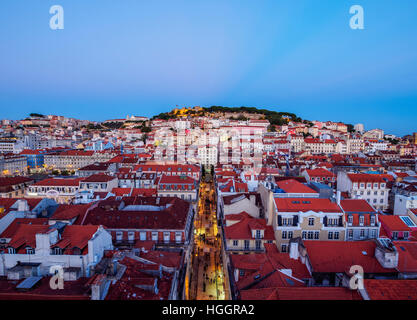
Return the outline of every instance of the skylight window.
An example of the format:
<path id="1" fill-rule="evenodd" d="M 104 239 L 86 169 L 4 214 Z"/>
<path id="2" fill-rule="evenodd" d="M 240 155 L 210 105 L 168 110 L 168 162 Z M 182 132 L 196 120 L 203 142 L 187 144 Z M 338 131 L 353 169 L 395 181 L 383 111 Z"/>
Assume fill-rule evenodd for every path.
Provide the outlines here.
<path id="1" fill-rule="evenodd" d="M 411 217 L 405 216 L 401 216 L 400 219 L 409 227 L 416 227 L 417 225 L 409 218 Z"/>

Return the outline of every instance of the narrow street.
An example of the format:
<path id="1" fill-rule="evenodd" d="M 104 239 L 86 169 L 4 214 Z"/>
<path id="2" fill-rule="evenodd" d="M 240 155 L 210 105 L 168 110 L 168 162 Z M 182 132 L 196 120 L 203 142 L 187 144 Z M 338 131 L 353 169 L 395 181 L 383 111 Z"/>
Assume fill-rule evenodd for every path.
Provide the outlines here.
<path id="1" fill-rule="evenodd" d="M 196 216 L 194 222 L 194 246 L 192 250 L 191 269 L 191 278 L 189 284 L 189 300 L 223 300 L 227 299 L 225 292 L 225 280 L 222 263 L 222 243 L 217 224 L 216 205 L 216 198 L 213 183 L 201 182 L 200 187 L 200 194 Z"/>

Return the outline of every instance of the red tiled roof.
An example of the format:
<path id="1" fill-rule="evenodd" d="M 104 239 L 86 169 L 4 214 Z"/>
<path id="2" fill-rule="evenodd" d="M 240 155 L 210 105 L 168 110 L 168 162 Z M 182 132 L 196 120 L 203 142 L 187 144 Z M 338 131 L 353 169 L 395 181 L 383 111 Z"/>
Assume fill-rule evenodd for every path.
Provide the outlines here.
<path id="1" fill-rule="evenodd" d="M 115 177 L 104 174 L 94 174 L 86 178 L 84 178 L 83 182 L 89 183 L 102 182 L 108 182 L 113 180 L 116 179 Z"/>
<path id="2" fill-rule="evenodd" d="M 368 295 L 371 300 L 417 300 L 417 280 L 388 280 L 364 279 L 364 285 L 365 289 Z"/>
<path id="3" fill-rule="evenodd" d="M 138 205 L 157 206 L 161 207 L 161 211 L 147 211 L 143 210 L 131 211 L 125 210 L 121 211 L 117 209 L 122 201 L 116 201 L 114 197 L 111 197 L 106 200 L 101 201 L 97 207 L 88 212 L 82 224 L 86 225 L 90 224 L 95 225 L 101 224 L 107 228 L 116 229 L 160 229 L 181 230 L 185 228 L 186 223 L 190 206 L 190 203 L 177 197 L 124 197 L 123 200 L 126 206 L 131 205 Z M 107 207 L 117 208 L 112 210 L 106 210 Z M 156 201 L 160 201 L 158 205 Z"/>
<path id="4" fill-rule="evenodd" d="M 277 182 L 278 187 L 283 190 L 287 193 L 317 193 L 316 191 L 297 181 L 298 180 L 291 179 L 287 179 L 289 180 L 284 180 Z"/>
<path id="5" fill-rule="evenodd" d="M 314 169 L 306 169 L 306 171 L 310 178 L 311 177 L 335 177 L 335 174 L 334 174 L 328 170 L 323 168 L 318 168 Z"/>
<path id="6" fill-rule="evenodd" d="M 87 285 L 90 278 L 85 278 L 85 277 L 66 282 L 63 289 L 57 290 L 51 288 L 50 283 L 51 277 L 45 277 L 40 280 L 36 286 L 28 291 L 22 291 L 16 288 L 16 281 L 0 280 L 0 300 L 90 300 L 90 286 Z"/>
<path id="7" fill-rule="evenodd" d="M 15 218 L 12 223 L 1 233 L 0 238 L 12 238 L 16 233 L 18 229 L 21 225 L 48 225 L 48 219 L 44 218 Z"/>
<path id="8" fill-rule="evenodd" d="M 279 212 L 305 212 L 309 211 L 320 212 L 328 212 L 341 213 L 342 211 L 339 206 L 335 203 L 328 199 L 322 198 L 324 199 L 318 198 L 274 198 L 278 211 Z"/>
<path id="9" fill-rule="evenodd" d="M 29 178 L 23 177 L 0 177 L 0 187 L 14 186 L 15 185 L 31 182 L 34 180 Z"/>
<path id="10" fill-rule="evenodd" d="M 407 231 L 411 233 L 412 229 L 406 225 L 404 221 L 399 217 L 401 216 L 393 215 L 379 215 L 379 220 L 382 224 L 383 226 L 387 228 L 391 231 Z"/>
<path id="11" fill-rule="evenodd" d="M 349 179 L 353 182 L 365 182 L 363 183 L 370 182 L 374 182 L 385 183 L 385 181 L 381 175 L 377 174 L 365 174 L 361 173 L 359 174 L 348 174 Z"/>
<path id="12" fill-rule="evenodd" d="M 258 219 L 250 217 L 245 217 L 244 219 L 230 226 L 224 228 L 225 235 L 226 239 L 256 239 L 252 235 L 252 230 L 265 230 L 264 238 L 262 239 L 269 240 L 275 240 L 274 231 L 272 226 L 267 226 L 266 221 L 262 219 Z"/>
<path id="13" fill-rule="evenodd" d="M 76 205 L 68 204 L 60 204 L 57 209 L 53 214 L 50 219 L 53 220 L 71 220 L 71 219 L 85 215 L 85 214 L 90 207 L 90 204 L 80 204 Z"/>
<path id="14" fill-rule="evenodd" d="M 79 186 L 79 183 L 85 178 L 48 178 L 34 184 L 33 186 Z"/>
<path id="15" fill-rule="evenodd" d="M 341 287 L 279 287 L 277 288 L 268 288 L 244 290 L 240 292 L 241 300 L 362 300 L 360 294 L 356 291 Z"/>
<path id="16" fill-rule="evenodd" d="M 132 189 L 130 188 L 113 188 L 111 192 L 112 193 L 116 196 L 130 196 L 131 192 Z"/>
<path id="17" fill-rule="evenodd" d="M 413 241 L 392 241 L 396 248 L 399 256 L 397 269 L 403 273 L 417 273 L 417 242 Z"/>
<path id="18" fill-rule="evenodd" d="M 348 213 L 375 213 L 377 212 L 366 200 L 362 199 L 346 199 L 340 201 L 340 205 L 345 212 Z"/>
<path id="19" fill-rule="evenodd" d="M 173 175 L 175 176 L 162 175 L 162 176 L 159 183 L 162 184 L 192 184 L 196 183 L 196 180 L 188 176 L 179 176 Z"/>
<path id="20" fill-rule="evenodd" d="M 36 234 L 41 233 L 46 233 L 49 229 L 49 225 L 40 225 L 24 224 L 20 224 L 15 233 L 12 237 L 8 245 L 8 246 L 12 247 L 16 249 L 16 253 L 25 253 L 25 247 L 27 246 L 32 248 L 36 248 Z"/>
<path id="21" fill-rule="evenodd" d="M 352 265 L 358 265 L 362 266 L 365 273 L 390 273 L 396 271 L 393 269 L 387 269 L 382 267 L 374 255 L 375 253 L 376 243 L 373 241 L 351 241 L 347 242 L 343 241 L 304 241 L 304 246 L 306 247 L 308 256 L 312 267 L 312 272 L 335 273 L 343 272 L 348 273 Z"/>
<path id="22" fill-rule="evenodd" d="M 81 249 L 83 254 L 86 254 L 88 251 L 88 242 L 98 230 L 99 226 L 95 225 L 69 225 L 65 227 L 62 235 L 61 240 L 56 243 L 53 247 L 68 248 L 71 250 L 73 248 L 77 248 Z M 71 254 L 71 251 L 66 253 Z"/>
<path id="23" fill-rule="evenodd" d="M 157 194 L 157 189 L 155 188 L 133 188 L 131 196 L 134 197 L 140 196 L 149 197 L 155 197 Z"/>

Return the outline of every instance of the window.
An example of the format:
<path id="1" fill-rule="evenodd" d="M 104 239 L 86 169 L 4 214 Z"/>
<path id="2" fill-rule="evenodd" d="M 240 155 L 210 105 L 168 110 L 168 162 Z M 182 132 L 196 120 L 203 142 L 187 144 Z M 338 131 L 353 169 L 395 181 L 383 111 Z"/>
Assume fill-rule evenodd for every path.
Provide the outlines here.
<path id="1" fill-rule="evenodd" d="M 259 250 L 261 249 L 261 242 L 262 244 L 261 240 L 256 240 L 255 243 L 256 249 Z"/>
<path id="2" fill-rule="evenodd" d="M 348 232 L 348 237 L 349 239 L 353 239 L 353 229 L 349 229 Z"/>
<path id="3" fill-rule="evenodd" d="M 370 221 L 371 225 L 375 225 L 375 216 L 372 215 L 370 218 Z"/>
<path id="4" fill-rule="evenodd" d="M 337 240 L 339 239 L 339 232 L 335 231 L 337 232 L 334 232 L 334 239 Z"/>
<path id="5" fill-rule="evenodd" d="M 373 203 L 376 203 L 377 201 L 377 199 L 373 199 Z"/>
<path id="6" fill-rule="evenodd" d="M 140 240 L 142 241 L 146 241 L 146 232 L 140 232 Z"/>
<path id="7" fill-rule="evenodd" d="M 361 226 L 362 225 L 364 224 L 364 217 L 362 214 L 359 218 L 359 222 Z"/>
<path id="8" fill-rule="evenodd" d="M 348 217 L 348 221 L 351 225 L 353 222 L 353 217 L 354 216 L 350 215 Z"/>
<path id="9" fill-rule="evenodd" d="M 309 226 L 313 226 L 314 224 L 314 218 L 309 218 L 308 220 L 308 224 Z"/>
<path id="10" fill-rule="evenodd" d="M 52 255 L 62 255 L 62 249 L 58 247 L 54 247 L 56 248 L 53 248 L 52 253 Z"/>
<path id="11" fill-rule="evenodd" d="M 163 234 L 165 244 L 166 243 L 170 241 L 170 232 L 164 232 Z"/>
<path id="12" fill-rule="evenodd" d="M 123 232 L 118 231 L 117 233 L 116 231 L 116 239 L 117 241 L 121 241 L 123 237 Z"/>
<path id="13" fill-rule="evenodd" d="M 256 230 L 256 237 L 255 235 L 256 239 L 260 239 L 261 237 L 261 231 L 260 230 Z"/>
<path id="14" fill-rule="evenodd" d="M 152 232 L 152 241 L 158 241 L 158 232 Z"/>
<path id="15" fill-rule="evenodd" d="M 282 239 L 287 239 L 287 231 L 282 231 Z"/>
<path id="16" fill-rule="evenodd" d="M 314 235 L 314 232 L 312 231 L 308 231 L 308 239 L 313 239 Z"/>
<path id="17" fill-rule="evenodd" d="M 383 203 L 384 201 L 384 199 L 380 199 L 380 203 Z"/>
<path id="18" fill-rule="evenodd" d="M 244 246 L 245 250 L 249 250 L 250 246 L 250 244 L 249 240 L 244 240 Z"/>
<path id="19" fill-rule="evenodd" d="M 288 239 L 292 239 L 293 237 L 293 231 L 289 231 L 288 234 Z"/>
<path id="20" fill-rule="evenodd" d="M 376 238 L 377 230 L 376 229 L 372 229 L 371 232 L 371 238 Z"/>
<path id="21" fill-rule="evenodd" d="M 240 276 L 244 276 L 245 275 L 245 271 L 241 269 L 239 269 L 239 274 Z"/>
<path id="22" fill-rule="evenodd" d="M 398 237 L 398 232 L 394 231 L 393 233 L 392 231 L 392 237 L 395 241 Z"/>
<path id="23" fill-rule="evenodd" d="M 233 246 L 236 246 L 234 247 L 238 246 L 239 242 L 239 240 L 233 240 Z"/>
<path id="24" fill-rule="evenodd" d="M 318 240 L 316 239 L 319 239 L 319 233 L 320 235 L 319 231 L 315 231 L 314 238 L 314 239 Z"/>
<path id="25" fill-rule="evenodd" d="M 128 232 L 128 240 L 130 241 L 134 241 L 135 235 L 135 233 L 133 232 Z"/>
<path id="26" fill-rule="evenodd" d="M 285 253 L 286 251 L 287 253 L 287 245 L 286 244 L 282 244 L 281 247 L 281 252 Z"/>
<path id="27" fill-rule="evenodd" d="M 179 243 L 182 241 L 182 232 L 175 232 L 175 234 L 176 242 Z"/>
<path id="28" fill-rule="evenodd" d="M 333 232 L 328 232 L 328 239 L 333 239 Z"/>
<path id="29" fill-rule="evenodd" d="M 403 234 L 403 238 L 407 240 L 409 236 L 409 232 L 404 232 Z"/>
<path id="30" fill-rule="evenodd" d="M 307 232 L 305 231 L 303 231 L 302 234 L 302 239 L 306 239 Z"/>
<path id="31" fill-rule="evenodd" d="M 26 254 L 35 254 L 35 250 L 32 248 L 27 248 L 26 250 Z"/>

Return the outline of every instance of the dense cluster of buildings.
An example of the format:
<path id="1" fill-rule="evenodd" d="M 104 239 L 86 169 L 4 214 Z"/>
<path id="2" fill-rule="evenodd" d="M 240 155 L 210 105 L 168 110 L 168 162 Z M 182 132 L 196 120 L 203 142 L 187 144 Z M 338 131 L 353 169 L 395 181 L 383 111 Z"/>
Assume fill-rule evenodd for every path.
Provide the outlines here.
<path id="1" fill-rule="evenodd" d="M 216 196 L 219 233 L 224 244 L 223 267 L 229 281 L 227 290 L 233 299 L 350 299 L 417 299 L 417 176 L 416 169 L 417 135 L 402 137 L 387 135 L 380 129 L 365 131 L 362 124 L 352 126 L 337 122 L 306 121 L 296 122 L 289 119 L 282 125 L 271 124 L 264 116 L 231 117 L 206 114 L 197 116 L 187 115 L 186 109 L 176 109 L 177 117 L 163 119 L 132 116 L 95 123 L 57 116 L 34 115 L 21 121 L 2 120 L 0 135 L 0 298 L 33 299 L 128 299 L 183 299 L 194 235 L 193 219 L 198 206 L 200 180 L 211 176 Z M 63 290 L 53 290 L 50 285 L 58 267 L 65 282 Z M 352 287 L 353 268 L 361 270 L 356 286 Z"/>

